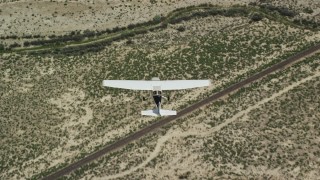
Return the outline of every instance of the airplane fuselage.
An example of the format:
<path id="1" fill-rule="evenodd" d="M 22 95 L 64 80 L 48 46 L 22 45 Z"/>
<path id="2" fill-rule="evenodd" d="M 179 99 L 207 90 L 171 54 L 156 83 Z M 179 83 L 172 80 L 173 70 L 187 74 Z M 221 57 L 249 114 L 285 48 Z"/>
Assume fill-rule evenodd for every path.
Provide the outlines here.
<path id="1" fill-rule="evenodd" d="M 167 100 L 169 100 L 169 96 L 168 98 L 163 97 L 162 94 L 162 90 L 175 90 L 195 88 L 200 87 L 209 86 L 210 84 L 210 80 L 161 80 L 157 77 L 155 77 L 150 80 L 103 80 L 102 83 L 103 86 L 118 88 L 137 90 L 152 90 L 152 95 L 157 108 L 153 108 L 155 109 L 141 111 L 142 116 L 143 115 L 152 116 L 163 116 L 176 115 L 177 113 L 176 111 L 163 109 L 161 107 L 161 103 L 162 97 L 166 99 Z"/>
<path id="2" fill-rule="evenodd" d="M 161 94 L 163 93 L 160 91 L 153 91 L 153 98 L 156 105 L 158 109 L 159 107 L 160 109 L 160 107 L 162 96 Z"/>

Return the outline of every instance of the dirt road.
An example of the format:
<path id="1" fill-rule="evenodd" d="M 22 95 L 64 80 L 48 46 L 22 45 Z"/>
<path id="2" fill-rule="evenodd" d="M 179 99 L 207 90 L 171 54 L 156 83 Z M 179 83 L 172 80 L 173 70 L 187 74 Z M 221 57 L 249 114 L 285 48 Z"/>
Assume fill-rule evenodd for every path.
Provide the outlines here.
<path id="1" fill-rule="evenodd" d="M 176 116 L 170 116 L 162 119 L 124 138 L 109 145 L 98 151 L 93 153 L 82 159 L 54 173 L 44 178 L 45 179 L 56 179 L 69 173 L 85 164 L 89 163 L 106 154 L 116 150 L 141 137 L 179 118 L 212 102 L 249 84 L 265 76 L 274 72 L 282 69 L 293 63 L 306 57 L 320 50 L 320 44 L 312 47 L 299 53 L 264 70 L 238 83 L 234 84 L 223 90 L 205 99 L 186 108 L 179 112 L 178 112 Z"/>

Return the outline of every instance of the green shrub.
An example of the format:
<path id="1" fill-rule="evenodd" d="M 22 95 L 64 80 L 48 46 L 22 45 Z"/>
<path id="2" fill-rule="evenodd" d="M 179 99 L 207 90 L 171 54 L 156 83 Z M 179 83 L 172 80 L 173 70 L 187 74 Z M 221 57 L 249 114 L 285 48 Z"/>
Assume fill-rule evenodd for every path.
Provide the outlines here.
<path id="1" fill-rule="evenodd" d="M 157 3 L 157 1 L 155 0 L 150 0 L 150 3 L 153 4 Z"/>
<path id="2" fill-rule="evenodd" d="M 290 8 L 284 7 L 279 7 L 269 4 L 264 3 L 259 6 L 259 7 L 263 9 L 265 9 L 271 11 L 277 11 L 280 15 L 284 16 L 293 17 L 297 14 L 295 11 L 288 9 Z"/>
<path id="3" fill-rule="evenodd" d="M 294 11 L 289 9 L 285 7 L 281 7 L 276 10 L 283 16 L 293 17 L 296 15 L 296 11 L 295 13 Z"/>
<path id="4" fill-rule="evenodd" d="M 310 8 L 306 7 L 308 8 L 304 8 L 303 11 L 305 13 L 312 14 L 314 11 Z"/>
<path id="5" fill-rule="evenodd" d="M 5 46 L 2 44 L 0 44 L 0 51 L 5 49 Z"/>
<path id="6" fill-rule="evenodd" d="M 259 13 L 253 13 L 250 18 L 251 18 L 252 21 L 259 21 L 263 19 L 263 16 Z"/>
<path id="7" fill-rule="evenodd" d="M 176 29 L 180 32 L 181 32 L 185 31 L 185 27 L 183 26 L 181 26 Z"/>
<path id="8" fill-rule="evenodd" d="M 126 42 L 127 45 L 133 44 L 134 43 L 132 39 L 128 39 Z"/>
<path id="9" fill-rule="evenodd" d="M 153 21 L 157 23 L 161 22 L 162 18 L 160 15 L 156 15 L 153 19 Z"/>

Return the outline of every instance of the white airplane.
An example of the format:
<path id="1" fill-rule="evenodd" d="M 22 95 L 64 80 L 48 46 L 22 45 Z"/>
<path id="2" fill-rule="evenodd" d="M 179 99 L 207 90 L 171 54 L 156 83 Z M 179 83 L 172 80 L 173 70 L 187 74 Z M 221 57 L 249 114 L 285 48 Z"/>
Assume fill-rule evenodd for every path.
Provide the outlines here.
<path id="1" fill-rule="evenodd" d="M 171 110 L 167 110 L 161 109 L 161 100 L 163 96 L 162 95 L 162 90 L 177 90 L 194 88 L 208 86 L 210 85 L 210 80 L 168 80 L 160 81 L 159 77 L 155 77 L 150 80 L 103 80 L 102 85 L 108 87 L 128 89 L 135 90 L 149 90 L 153 91 L 153 98 L 156 105 L 156 108 L 152 110 L 148 110 L 142 111 L 141 112 L 142 115 L 151 116 L 164 116 L 175 115 L 178 113 L 175 111 Z"/>

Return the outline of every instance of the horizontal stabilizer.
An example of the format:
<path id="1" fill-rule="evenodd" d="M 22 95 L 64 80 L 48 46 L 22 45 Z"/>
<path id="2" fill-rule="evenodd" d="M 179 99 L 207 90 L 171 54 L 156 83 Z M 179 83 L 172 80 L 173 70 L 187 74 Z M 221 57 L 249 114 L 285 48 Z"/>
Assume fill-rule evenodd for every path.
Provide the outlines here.
<path id="1" fill-rule="evenodd" d="M 143 115 L 150 116 L 165 116 L 176 115 L 177 113 L 176 111 L 170 110 L 166 110 L 160 109 L 160 114 L 158 109 L 152 109 L 154 110 L 149 110 L 141 111 L 142 116 Z"/>
<path id="2" fill-rule="evenodd" d="M 160 115 L 157 109 L 152 109 L 154 110 L 149 110 L 141 111 L 142 116 L 143 115 L 150 116 L 160 116 Z"/>
<path id="3" fill-rule="evenodd" d="M 177 115 L 177 112 L 172 110 L 165 110 L 161 109 L 160 111 L 160 115 L 163 116 Z"/>

